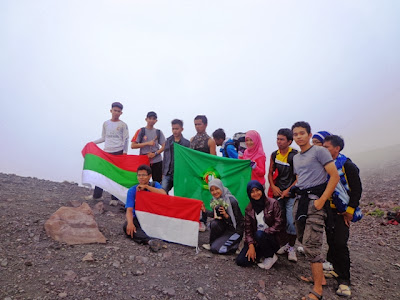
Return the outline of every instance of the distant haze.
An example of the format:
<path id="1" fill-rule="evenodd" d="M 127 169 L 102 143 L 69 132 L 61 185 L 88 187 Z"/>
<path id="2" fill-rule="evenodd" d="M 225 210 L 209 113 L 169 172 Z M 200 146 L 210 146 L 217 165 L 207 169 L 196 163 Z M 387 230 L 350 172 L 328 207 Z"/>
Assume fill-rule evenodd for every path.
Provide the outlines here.
<path id="1" fill-rule="evenodd" d="M 0 2 L 0 97 L 2 112 L 1 120 L 0 172 L 61 181 L 65 180 L 79 182 L 83 160 L 80 152 L 86 143 L 100 137 L 103 122 L 110 118 L 110 105 L 115 100 L 125 104 L 121 119 L 128 124 L 131 138 L 137 129 L 144 126 L 146 113 L 152 109 L 158 113 L 157 127 L 167 136 L 171 135 L 170 122 L 173 118 L 184 119 L 184 136 L 189 138 L 195 134 L 193 119 L 198 114 L 206 114 L 209 120 L 208 135 L 221 126 L 230 137 L 236 132 L 254 129 L 260 131 L 267 156 L 276 148 L 276 133 L 279 128 L 290 127 L 295 121 L 304 120 L 311 124 L 313 132 L 324 130 L 343 136 L 346 143 L 345 153 L 357 153 L 399 144 L 400 80 L 400 1 L 221 1 L 17 1 L 5 0 Z M 139 153 L 130 149 L 130 155 Z"/>

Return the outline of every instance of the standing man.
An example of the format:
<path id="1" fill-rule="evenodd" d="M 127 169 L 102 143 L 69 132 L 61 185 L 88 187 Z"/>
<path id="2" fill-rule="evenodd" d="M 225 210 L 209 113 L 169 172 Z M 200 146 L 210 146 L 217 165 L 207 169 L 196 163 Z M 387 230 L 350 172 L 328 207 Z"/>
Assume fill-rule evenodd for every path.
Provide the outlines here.
<path id="1" fill-rule="evenodd" d="M 283 128 L 278 130 L 277 137 L 277 143 L 278 149 L 271 154 L 268 180 L 273 193 L 274 198 L 278 200 L 281 208 L 283 221 L 286 223 L 286 231 L 282 231 L 282 240 L 287 243 L 282 243 L 280 248 L 277 252 L 277 254 L 281 254 L 288 253 L 288 261 L 298 262 L 294 247 L 296 240 L 296 231 L 293 218 L 293 213 L 294 197 L 290 197 L 290 189 L 296 184 L 296 177 L 293 172 L 293 156 L 298 153 L 298 151 L 290 147 L 293 140 L 293 136 L 292 131 L 288 128 Z M 274 174 L 276 171 L 278 174 L 274 181 Z"/>
<path id="2" fill-rule="evenodd" d="M 208 121 L 206 115 L 197 115 L 194 120 L 195 130 L 196 128 L 197 134 L 191 138 L 190 143 L 190 148 L 198 151 L 207 153 L 209 154 L 216 155 L 216 145 L 214 139 L 209 136 L 206 132 Z M 201 217 L 199 225 L 199 231 L 202 232 L 206 231 L 207 214 L 206 214 L 204 205 L 203 205 Z"/>
<path id="3" fill-rule="evenodd" d="M 232 139 L 226 138 L 225 132 L 222 128 L 218 128 L 220 129 L 215 130 L 212 135 L 215 142 L 216 146 L 221 146 L 220 151 L 221 152 L 223 157 L 233 158 L 237 159 L 238 157 L 238 153 L 234 144 L 234 142 Z"/>
<path id="4" fill-rule="evenodd" d="M 206 132 L 206 130 L 208 122 L 207 117 L 204 115 L 197 115 L 194 120 L 195 130 L 196 128 L 197 134 L 193 137 L 191 138 L 190 143 L 190 148 L 199 151 L 207 153 L 214 155 L 216 155 L 216 146 L 215 142 Z"/>
<path id="5" fill-rule="evenodd" d="M 123 106 L 120 102 L 114 102 L 111 106 L 111 110 L 112 118 L 108 120 L 103 123 L 102 133 L 102 137 L 92 142 L 96 144 L 105 143 L 104 147 L 104 151 L 111 154 L 116 155 L 126 155 L 128 151 L 128 145 L 129 133 L 127 124 L 119 119 L 122 114 Z M 96 186 L 92 195 L 84 197 L 86 200 L 97 199 L 101 199 L 103 191 L 101 188 Z M 118 199 L 112 195 L 111 198 L 114 200 Z"/>
<path id="6" fill-rule="evenodd" d="M 157 121 L 157 115 L 154 111 L 150 111 L 145 119 L 147 123 L 146 127 L 144 127 L 137 131 L 135 135 L 132 139 L 131 148 L 134 149 L 140 149 L 140 155 L 147 155 L 150 160 L 150 166 L 152 170 L 152 177 L 154 181 L 161 182 L 162 178 L 162 158 L 161 154 L 164 150 L 165 146 L 165 138 L 161 130 L 155 128 L 154 126 Z"/>
<path id="7" fill-rule="evenodd" d="M 183 121 L 178 119 L 171 120 L 172 131 L 172 135 L 166 139 L 163 162 L 163 169 L 162 188 L 166 191 L 167 195 L 172 188 L 173 186 L 174 162 L 174 142 L 185 147 L 190 147 L 190 142 L 182 136 L 182 131 L 184 130 L 183 125 Z"/>
<path id="8" fill-rule="evenodd" d="M 332 195 L 339 180 L 339 175 L 331 155 L 328 150 L 323 147 L 312 146 L 310 142 L 312 135 L 310 126 L 307 122 L 301 121 L 295 123 L 292 127 L 293 138 L 302 151 L 293 157 L 294 172 L 297 177 L 297 182 L 294 190 L 297 196 L 295 201 L 294 212 L 297 235 L 299 240 L 303 245 L 306 257 L 310 262 L 314 285 L 309 294 L 301 299 L 322 299 L 323 290 L 322 286 L 324 279 L 323 268 L 322 264 L 324 260 L 322 252 L 323 234 L 327 214 L 325 204 L 328 198 Z M 330 176 L 328 182 L 326 180 L 328 175 Z"/>
<path id="9" fill-rule="evenodd" d="M 327 255 L 327 260 L 333 264 L 334 271 L 338 274 L 337 278 L 338 283 L 337 295 L 351 297 L 350 282 L 350 258 L 348 244 L 350 223 L 353 219 L 354 212 L 358 207 L 362 192 L 362 186 L 358 167 L 348 158 L 344 155 L 340 153 L 344 147 L 344 140 L 340 137 L 336 135 L 325 136 L 323 145 L 331 154 L 340 176 L 340 182 L 344 187 L 349 199 L 346 210 L 339 211 L 337 207 L 330 200 L 330 208 L 332 211 L 333 230 L 327 230 L 327 240 L 329 247 Z"/>

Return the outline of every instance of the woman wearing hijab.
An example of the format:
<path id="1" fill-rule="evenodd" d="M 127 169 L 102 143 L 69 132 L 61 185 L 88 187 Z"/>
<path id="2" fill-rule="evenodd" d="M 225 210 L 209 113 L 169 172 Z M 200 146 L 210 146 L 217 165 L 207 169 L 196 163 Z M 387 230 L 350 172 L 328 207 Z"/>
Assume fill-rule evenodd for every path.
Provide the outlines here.
<path id="1" fill-rule="evenodd" d="M 243 223 L 244 219 L 236 199 L 224 185 L 220 179 L 213 179 L 208 184 L 210 192 L 213 196 L 212 201 L 217 200 L 221 200 L 227 204 L 226 210 L 223 206 L 218 206 L 214 212 L 214 218 L 210 224 L 210 244 L 203 245 L 203 247 L 217 254 L 226 254 L 230 252 L 234 252 L 237 250 L 243 235 Z"/>
<path id="2" fill-rule="evenodd" d="M 251 160 L 252 174 L 251 179 L 259 181 L 264 187 L 266 180 L 265 177 L 266 171 L 265 166 L 266 160 L 266 156 L 264 152 L 261 138 L 258 132 L 254 130 L 250 130 L 246 132 L 245 141 L 247 148 L 244 152 L 242 159 L 246 159 Z"/>
<path id="3" fill-rule="evenodd" d="M 240 266 L 249 266 L 257 260 L 262 261 L 257 265 L 263 269 L 270 269 L 278 258 L 275 253 L 279 248 L 279 243 L 277 237 L 283 226 L 280 207 L 278 203 L 275 199 L 266 197 L 263 186 L 257 180 L 251 180 L 247 186 L 247 192 L 250 202 L 246 208 L 245 213 L 245 243 L 244 247 L 236 259 L 236 263 Z"/>

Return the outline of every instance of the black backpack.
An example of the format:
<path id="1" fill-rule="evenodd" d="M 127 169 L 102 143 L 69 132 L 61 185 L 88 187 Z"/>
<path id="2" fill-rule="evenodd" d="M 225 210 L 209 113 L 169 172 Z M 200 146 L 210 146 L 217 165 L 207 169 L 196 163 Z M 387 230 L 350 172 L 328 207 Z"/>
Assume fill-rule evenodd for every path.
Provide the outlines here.
<path id="1" fill-rule="evenodd" d="M 297 150 L 292 148 L 292 150 L 288 155 L 288 162 L 291 168 L 291 169 L 293 173 L 293 158 L 298 152 Z M 279 150 L 277 150 L 272 153 L 271 158 L 273 162 L 274 171 L 276 169 L 275 162 L 276 157 L 277 155 L 277 151 Z"/>
<path id="2" fill-rule="evenodd" d="M 142 127 L 140 133 L 138 143 L 142 143 L 143 139 L 143 138 L 145 135 L 145 127 Z M 158 129 L 156 129 L 157 140 L 158 144 L 160 140 L 160 130 Z"/>

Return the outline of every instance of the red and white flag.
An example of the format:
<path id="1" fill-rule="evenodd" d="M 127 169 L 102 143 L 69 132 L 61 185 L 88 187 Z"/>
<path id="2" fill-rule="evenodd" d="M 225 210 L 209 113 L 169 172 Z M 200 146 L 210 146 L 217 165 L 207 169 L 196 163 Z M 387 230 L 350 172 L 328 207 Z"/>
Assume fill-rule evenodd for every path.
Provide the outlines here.
<path id="1" fill-rule="evenodd" d="M 147 235 L 151 237 L 161 239 L 167 241 L 195 247 L 199 246 L 198 245 L 199 219 L 202 201 L 198 200 L 160 194 L 143 191 L 138 191 L 136 195 L 135 208 L 135 213 L 142 228 Z"/>

